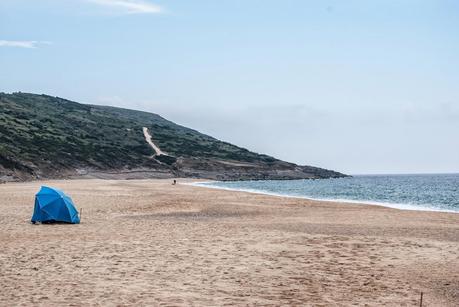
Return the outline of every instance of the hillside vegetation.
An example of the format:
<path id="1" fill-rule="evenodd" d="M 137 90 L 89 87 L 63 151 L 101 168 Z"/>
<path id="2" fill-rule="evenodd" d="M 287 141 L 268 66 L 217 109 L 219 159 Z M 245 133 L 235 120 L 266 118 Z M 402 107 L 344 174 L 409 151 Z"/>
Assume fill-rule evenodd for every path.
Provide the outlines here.
<path id="1" fill-rule="evenodd" d="M 111 176 L 138 177 L 142 178 L 179 176 L 218 179 L 283 179 L 337 177 L 343 174 L 312 167 L 300 167 L 294 164 L 281 161 L 269 156 L 252 152 L 176 124 L 155 114 L 112 107 L 90 105 L 82 104 L 56 97 L 24 93 L 0 94 L 0 180 L 21 180 L 39 178 L 62 178 L 78 176 L 91 176 L 98 177 Z M 155 143 L 167 156 L 153 156 L 152 148 L 147 144 L 142 131 L 143 127 L 147 127 L 153 137 Z"/>

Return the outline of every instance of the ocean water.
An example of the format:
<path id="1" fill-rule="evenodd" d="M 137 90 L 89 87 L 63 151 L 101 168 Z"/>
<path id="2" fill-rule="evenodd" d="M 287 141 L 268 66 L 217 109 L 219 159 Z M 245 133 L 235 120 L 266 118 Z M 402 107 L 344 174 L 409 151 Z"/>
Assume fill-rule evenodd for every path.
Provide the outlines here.
<path id="1" fill-rule="evenodd" d="M 294 180 L 288 181 L 276 180 L 254 181 L 215 182 L 199 183 L 196 185 L 208 187 L 269 194 L 274 195 L 306 198 L 320 200 L 374 204 L 401 209 L 455 212 L 459 213 L 459 174 L 429 174 L 427 175 L 360 175 L 348 178 L 312 180 Z"/>

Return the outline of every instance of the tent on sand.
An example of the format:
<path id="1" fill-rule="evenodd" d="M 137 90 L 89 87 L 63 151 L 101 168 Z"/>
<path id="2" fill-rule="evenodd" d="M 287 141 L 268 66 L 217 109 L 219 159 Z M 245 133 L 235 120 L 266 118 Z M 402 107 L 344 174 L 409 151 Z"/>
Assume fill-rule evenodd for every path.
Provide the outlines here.
<path id="1" fill-rule="evenodd" d="M 35 203 L 33 215 L 31 221 L 33 223 L 39 222 L 43 223 L 60 222 L 76 224 L 80 223 L 80 219 L 79 214 L 71 198 L 62 191 L 61 190 L 45 186 L 42 186 L 40 190 L 35 197 Z"/>

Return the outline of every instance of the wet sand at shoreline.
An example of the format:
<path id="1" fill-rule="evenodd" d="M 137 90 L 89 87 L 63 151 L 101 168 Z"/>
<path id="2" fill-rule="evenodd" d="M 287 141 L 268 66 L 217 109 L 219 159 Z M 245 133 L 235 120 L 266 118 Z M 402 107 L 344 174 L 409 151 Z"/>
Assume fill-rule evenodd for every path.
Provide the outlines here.
<path id="1" fill-rule="evenodd" d="M 419 306 L 420 291 L 424 292 L 424 306 L 455 306 L 459 300 L 459 214 L 437 212 L 407 211 L 375 206 L 333 203 L 203 188 L 180 184 L 173 186 L 170 180 L 133 180 L 128 181 L 74 180 L 0 184 L 0 306 L 26 305 L 75 305 L 183 305 L 187 306 L 254 305 L 340 306 L 344 305 L 393 306 Z M 83 208 L 81 225 L 33 225 L 29 223 L 33 208 L 34 195 L 41 185 L 49 185 L 61 188 L 71 196 L 79 209 Z"/>

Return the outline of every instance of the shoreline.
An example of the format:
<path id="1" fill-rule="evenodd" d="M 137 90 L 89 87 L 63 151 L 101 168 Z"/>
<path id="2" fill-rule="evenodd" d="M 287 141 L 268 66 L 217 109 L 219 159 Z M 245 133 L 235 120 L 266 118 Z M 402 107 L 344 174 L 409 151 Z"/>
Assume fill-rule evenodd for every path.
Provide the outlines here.
<path id="1" fill-rule="evenodd" d="M 459 210 L 457 211 L 445 209 L 440 209 L 429 207 L 422 205 L 405 204 L 397 203 L 389 203 L 373 201 L 359 200 L 338 199 L 316 198 L 309 197 L 305 196 L 284 194 L 265 191 L 253 189 L 235 188 L 207 185 L 210 183 L 217 183 L 221 181 L 214 181 L 210 180 L 206 181 L 201 181 L 183 184 L 188 185 L 205 188 L 237 192 L 242 192 L 254 194 L 265 195 L 276 197 L 281 197 L 299 199 L 322 202 L 329 202 L 341 204 L 353 204 L 371 206 L 376 206 L 400 210 L 412 211 L 429 212 L 435 212 L 450 213 L 459 214 Z"/>
<path id="2" fill-rule="evenodd" d="M 170 179 L 142 180 L 121 180 L 79 179 L 16 183 L 0 185 L 0 241 L 3 247 L 0 256 L 0 301 L 7 305 L 28 305 L 51 306 L 74 305 L 114 305 L 137 306 L 141 305 L 208 306 L 238 305 L 303 306 L 355 305 L 388 306 L 419 306 L 419 294 L 423 292 L 426 306 L 455 306 L 459 298 L 459 214 L 397 210 L 378 206 L 336 203 L 198 187 L 191 185 L 199 180 L 181 179 L 175 186 Z M 42 184 L 61 189 L 72 198 L 78 210 L 84 211 L 81 223 L 75 225 L 57 224 L 31 225 L 30 220 L 34 204 L 34 196 Z"/>

